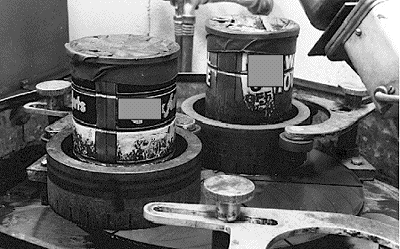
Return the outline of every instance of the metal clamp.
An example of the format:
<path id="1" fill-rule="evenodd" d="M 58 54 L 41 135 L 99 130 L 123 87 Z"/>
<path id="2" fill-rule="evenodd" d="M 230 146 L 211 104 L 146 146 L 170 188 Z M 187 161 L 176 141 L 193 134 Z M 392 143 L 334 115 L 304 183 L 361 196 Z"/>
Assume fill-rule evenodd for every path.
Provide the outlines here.
<path id="1" fill-rule="evenodd" d="M 344 108 L 340 103 L 315 96 L 303 94 L 300 94 L 295 97 L 296 99 L 309 104 L 320 106 L 328 112 L 329 119 L 322 123 L 304 126 L 286 126 L 284 136 L 289 139 L 295 141 L 304 141 L 311 140 L 317 137 L 322 137 L 330 135 L 338 135 L 345 132 L 360 120 L 374 111 L 375 107 L 373 103 L 362 105 L 358 108 L 352 109 Z"/>
<path id="2" fill-rule="evenodd" d="M 48 109 L 47 106 L 47 102 L 31 102 L 29 103 L 28 103 L 23 106 L 24 110 L 28 113 L 35 114 L 39 114 L 48 116 L 63 117 L 64 117 L 71 113 L 72 112 L 67 111 L 53 110 Z"/>
<path id="3" fill-rule="evenodd" d="M 297 235 L 313 233 L 318 234 L 332 234 L 360 238 L 391 248 L 399 248 L 398 235 L 398 229 L 389 225 L 371 220 L 350 215 L 325 212 L 316 212 L 306 211 L 241 207 L 240 204 L 252 198 L 255 187 L 251 181 L 243 177 L 230 175 L 218 175 L 205 180 L 203 190 L 205 197 L 215 202 L 216 205 L 187 204 L 156 202 L 150 203 L 144 206 L 144 218 L 152 222 L 162 224 L 206 229 L 223 232 L 230 234 L 229 249 L 238 248 L 269 248 L 277 242 Z"/>
<path id="4" fill-rule="evenodd" d="M 67 81 L 61 80 L 53 80 L 40 83 L 36 85 L 36 91 L 42 96 L 46 97 L 46 102 L 31 102 L 24 105 L 24 108 L 27 113 L 38 114 L 49 116 L 58 117 L 63 117 L 71 113 L 71 111 L 67 111 L 68 109 L 67 105 L 70 102 L 67 97 L 69 92 L 71 92 L 71 83 Z"/>
<path id="5" fill-rule="evenodd" d="M 207 229 L 229 233 L 230 235 L 229 249 L 240 248 L 250 248 L 255 249 L 260 248 L 269 248 L 278 241 L 284 239 L 297 235 L 311 233 L 333 234 L 359 238 L 370 241 L 389 248 L 399 248 L 399 244 L 398 229 L 389 225 L 369 219 L 349 215 L 324 212 L 297 211 L 293 210 L 269 209 L 242 207 L 240 218 L 235 222 L 231 223 L 227 223 L 215 218 L 215 205 L 185 204 L 158 202 L 153 202 L 144 206 L 144 217 L 148 220 L 160 224 Z"/>

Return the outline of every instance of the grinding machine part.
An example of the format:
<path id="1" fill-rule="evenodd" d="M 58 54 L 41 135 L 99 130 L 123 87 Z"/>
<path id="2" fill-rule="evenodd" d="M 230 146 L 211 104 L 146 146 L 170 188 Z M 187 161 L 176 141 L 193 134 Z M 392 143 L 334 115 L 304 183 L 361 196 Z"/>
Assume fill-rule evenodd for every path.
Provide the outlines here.
<path id="1" fill-rule="evenodd" d="M 247 202 L 253 198 L 255 187 L 254 183 L 248 179 L 240 176 L 230 175 L 218 175 L 209 178 L 204 181 L 204 185 L 203 192 L 205 196 L 208 200 L 214 201 L 216 206 L 216 217 L 220 220 L 227 222 L 233 222 L 237 220 L 240 216 L 240 208 L 243 203 Z"/>
<path id="2" fill-rule="evenodd" d="M 269 124 L 278 123 L 288 118 L 290 114 L 293 85 L 294 62 L 297 37 L 299 33 L 299 25 L 289 19 L 263 16 L 228 16 L 210 18 L 206 24 L 208 61 L 205 115 L 210 118 L 233 124 Z"/>
<path id="3" fill-rule="evenodd" d="M 99 229 L 125 230 L 151 227 L 152 225 L 143 218 L 142 211 L 145 204 L 152 201 L 165 201 L 187 203 L 198 203 L 200 199 L 200 181 L 201 163 L 199 156 L 201 149 L 201 143 L 197 136 L 188 131 L 177 128 L 177 148 L 172 159 L 161 163 L 135 164 L 126 166 L 112 167 L 106 167 L 80 161 L 72 154 L 72 129 L 64 130 L 54 136 L 47 145 L 48 159 L 48 194 L 49 204 L 56 213 L 69 220 L 82 226 Z"/>
<path id="4" fill-rule="evenodd" d="M 330 25 L 341 8 L 345 3 L 352 2 L 356 2 L 359 0 L 299 0 L 311 24 L 316 28 L 320 30 L 326 30 Z"/>
<path id="5" fill-rule="evenodd" d="M 194 118 L 201 127 L 201 131 L 199 136 L 203 144 L 202 155 L 204 167 L 229 173 L 251 174 L 287 174 L 293 171 L 293 169 L 303 164 L 307 157 L 307 153 L 293 153 L 282 150 L 279 146 L 279 134 L 283 132 L 285 127 L 292 124 L 300 125 L 309 123 L 310 111 L 307 106 L 296 100 L 292 101 L 296 113 L 293 118 L 277 124 L 263 125 L 245 125 L 231 124 L 208 118 L 204 114 L 204 110 L 205 94 L 199 94 L 185 100 L 182 104 L 182 109 L 184 113 Z"/>
<path id="6" fill-rule="evenodd" d="M 288 151 L 296 153 L 306 153 L 312 150 L 313 148 L 313 146 L 314 140 L 292 140 L 287 138 L 285 132 L 282 132 L 279 136 L 279 146 L 286 151 Z"/>
<path id="7" fill-rule="evenodd" d="M 214 201 L 226 204 L 241 204 L 247 202 L 253 198 L 253 194 L 255 187 L 254 183 L 250 180 L 244 177 L 232 175 L 218 175 L 209 178 L 204 181 L 204 193 L 206 198 Z"/>

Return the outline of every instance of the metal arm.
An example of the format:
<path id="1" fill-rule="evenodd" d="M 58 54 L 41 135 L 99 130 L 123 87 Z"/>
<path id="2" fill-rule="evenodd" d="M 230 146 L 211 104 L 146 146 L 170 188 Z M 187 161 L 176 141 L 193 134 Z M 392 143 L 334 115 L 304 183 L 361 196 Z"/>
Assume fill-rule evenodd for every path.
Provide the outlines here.
<path id="1" fill-rule="evenodd" d="M 317 233 L 334 234 L 364 239 L 391 248 L 399 248 L 397 228 L 372 220 L 349 215 L 331 213 L 273 209 L 266 209 L 241 207 L 242 219 L 236 222 L 228 223 L 219 220 L 214 217 L 215 210 L 215 206 L 209 205 L 194 204 L 160 203 L 148 203 L 144 208 L 144 217 L 149 220 L 156 223 L 178 226 L 183 226 L 208 229 L 225 232 L 231 235 L 230 244 L 229 248 L 268 248 L 278 241 L 298 234 Z"/>

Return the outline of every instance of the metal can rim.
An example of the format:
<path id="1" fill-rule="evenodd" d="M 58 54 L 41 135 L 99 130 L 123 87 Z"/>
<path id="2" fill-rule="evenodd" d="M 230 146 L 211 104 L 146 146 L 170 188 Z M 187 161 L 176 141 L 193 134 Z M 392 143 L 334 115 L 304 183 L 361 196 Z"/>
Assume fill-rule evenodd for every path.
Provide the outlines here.
<path id="1" fill-rule="evenodd" d="M 108 35 L 86 36 L 69 42 L 65 44 L 66 52 L 67 54 L 72 60 L 80 62 L 103 64 L 118 65 L 124 64 L 127 65 L 141 65 L 145 64 L 158 63 L 168 61 L 177 58 L 180 52 L 180 46 L 175 42 L 169 40 L 156 37 L 150 36 L 127 34 L 112 34 Z M 146 42 L 152 39 L 156 39 L 160 42 L 165 42 L 166 44 L 164 47 L 169 51 L 159 52 L 154 52 L 154 54 L 150 54 L 141 56 L 129 56 L 123 57 L 118 55 L 116 56 L 96 55 L 96 53 L 100 53 L 101 51 L 84 52 L 84 49 L 77 49 L 77 44 L 85 40 L 96 38 L 106 38 L 113 37 L 116 36 L 125 37 L 141 40 L 140 42 Z M 107 49 L 102 52 L 106 52 Z"/>
<path id="2" fill-rule="evenodd" d="M 285 27 L 289 28 L 283 28 L 279 30 L 260 32 L 248 32 L 242 31 L 232 30 L 225 28 L 218 27 L 212 24 L 213 20 L 220 18 L 221 17 L 213 17 L 209 18 L 206 22 L 205 28 L 208 33 L 211 34 L 228 38 L 241 39 L 255 39 L 259 40 L 266 39 L 274 39 L 298 36 L 300 31 L 300 27 L 297 23 L 290 19 L 278 17 L 271 17 L 259 17 L 262 18 L 268 18 L 271 20 L 279 20 L 289 23 Z M 234 15 L 225 18 L 231 18 L 232 21 L 234 18 L 243 17 L 255 17 L 257 16 L 245 15 Z"/>

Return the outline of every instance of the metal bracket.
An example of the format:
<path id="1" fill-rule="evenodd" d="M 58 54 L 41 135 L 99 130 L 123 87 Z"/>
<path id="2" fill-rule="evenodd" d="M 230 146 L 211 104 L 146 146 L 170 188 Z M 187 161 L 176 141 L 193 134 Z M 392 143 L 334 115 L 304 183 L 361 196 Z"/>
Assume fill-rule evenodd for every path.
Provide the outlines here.
<path id="1" fill-rule="evenodd" d="M 246 248 L 259 249 L 269 248 L 278 241 L 296 235 L 311 233 L 333 234 L 359 238 L 370 241 L 389 248 L 399 248 L 399 243 L 398 228 L 376 221 L 369 219 L 348 215 L 324 212 L 318 212 L 272 209 L 251 208 L 245 207 L 241 208 L 241 216 L 238 221 L 231 223 L 226 223 L 215 218 L 216 207 L 212 205 L 168 203 L 162 202 L 153 202 L 144 206 L 144 217 L 151 222 L 162 224 L 207 229 L 225 232 L 230 234 L 229 249 L 240 248 Z"/>
<path id="2" fill-rule="evenodd" d="M 375 176 L 376 169 L 363 157 L 361 156 L 356 156 L 348 158 L 342 160 L 341 163 L 350 170 L 352 170 L 357 176 L 361 181 L 370 181 L 374 180 Z"/>
<path id="3" fill-rule="evenodd" d="M 45 102 L 31 102 L 24 105 L 24 109 L 27 113 L 44 115 L 49 116 L 60 117 L 64 117 L 71 113 L 70 111 L 66 111 L 54 110 L 47 109 L 47 103 Z"/>
<path id="4" fill-rule="evenodd" d="M 311 140 L 318 137 L 331 136 L 338 135 L 345 132 L 360 120 L 371 113 L 375 110 L 375 105 L 372 103 L 362 105 L 358 108 L 354 109 L 350 109 L 343 106 L 335 101 L 329 100 L 315 96 L 303 94 L 300 94 L 294 97 L 300 101 L 313 105 L 317 105 L 328 111 L 329 119 L 324 122 L 317 124 L 305 126 L 289 126 L 285 127 L 285 137 L 291 140 L 298 141 L 304 141 Z"/>

